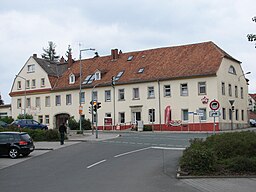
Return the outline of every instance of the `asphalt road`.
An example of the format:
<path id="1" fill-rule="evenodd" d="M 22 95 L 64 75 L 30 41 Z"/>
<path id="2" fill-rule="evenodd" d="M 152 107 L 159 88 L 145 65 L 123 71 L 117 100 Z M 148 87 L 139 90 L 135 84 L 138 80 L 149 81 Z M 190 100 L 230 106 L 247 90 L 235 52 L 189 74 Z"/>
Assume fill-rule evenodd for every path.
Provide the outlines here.
<path id="1" fill-rule="evenodd" d="M 102 191 L 107 192 L 153 192 L 167 191 L 184 192 L 207 191 L 211 192 L 228 191 L 255 191 L 255 179 L 197 179 L 177 180 L 175 176 L 178 160 L 182 153 L 182 149 L 188 145 L 190 139 L 195 137 L 204 138 L 208 134 L 180 134 L 142 133 L 138 134 L 130 133 L 123 133 L 122 136 L 116 139 L 97 142 L 83 142 L 65 147 L 60 149 L 51 151 L 42 155 L 28 157 L 26 160 L 6 168 L 0 169 L 0 188 L 1 192 L 25 191 L 30 192 L 34 191 L 41 192 L 49 191 L 54 192 L 64 192 L 68 191 L 75 192 L 98 192 Z"/>

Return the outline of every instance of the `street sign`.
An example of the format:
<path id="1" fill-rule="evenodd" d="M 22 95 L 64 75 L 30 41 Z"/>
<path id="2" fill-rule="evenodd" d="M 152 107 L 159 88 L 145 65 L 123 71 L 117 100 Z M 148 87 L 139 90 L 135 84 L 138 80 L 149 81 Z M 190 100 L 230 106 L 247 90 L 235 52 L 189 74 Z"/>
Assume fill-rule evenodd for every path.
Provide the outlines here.
<path id="1" fill-rule="evenodd" d="M 217 117 L 221 116 L 221 115 L 220 111 L 218 111 L 212 110 L 214 111 L 209 111 L 209 116 L 212 117 Z"/>
<path id="2" fill-rule="evenodd" d="M 81 106 L 79 106 L 79 114 L 82 115 L 83 111 L 83 107 Z"/>
<path id="3" fill-rule="evenodd" d="M 212 110 L 218 110 L 220 106 L 219 102 L 218 101 L 214 99 L 214 100 L 211 101 L 209 105 Z"/>

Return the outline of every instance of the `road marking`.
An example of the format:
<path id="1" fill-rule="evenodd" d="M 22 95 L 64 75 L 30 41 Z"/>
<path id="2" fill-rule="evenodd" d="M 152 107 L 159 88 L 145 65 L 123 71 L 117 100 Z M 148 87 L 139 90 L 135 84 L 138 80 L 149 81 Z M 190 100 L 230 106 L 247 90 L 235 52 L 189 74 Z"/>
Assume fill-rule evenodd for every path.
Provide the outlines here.
<path id="1" fill-rule="evenodd" d="M 151 149 L 151 147 L 146 147 L 148 148 L 144 148 L 136 150 L 135 150 L 128 152 L 124 153 L 114 156 L 115 158 L 123 156 L 134 153 L 146 150 Z"/>
<path id="2" fill-rule="evenodd" d="M 176 148 L 172 147 L 160 147 L 154 146 L 156 147 L 150 147 L 153 149 L 158 149 L 171 150 L 184 150 L 187 148 L 178 148 L 174 147 Z"/>
<path id="3" fill-rule="evenodd" d="M 87 169 L 89 169 L 104 162 L 107 160 L 103 160 L 98 162 L 97 162 L 91 165 L 87 166 Z"/>

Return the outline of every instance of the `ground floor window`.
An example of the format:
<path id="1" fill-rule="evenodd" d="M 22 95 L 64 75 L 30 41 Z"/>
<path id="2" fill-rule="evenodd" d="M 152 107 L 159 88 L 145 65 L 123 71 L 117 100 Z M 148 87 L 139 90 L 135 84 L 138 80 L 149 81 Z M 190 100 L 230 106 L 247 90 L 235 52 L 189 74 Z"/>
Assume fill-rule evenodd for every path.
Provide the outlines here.
<path id="1" fill-rule="evenodd" d="M 148 112 L 149 116 L 149 122 L 152 122 L 150 123 L 155 122 L 155 109 L 149 109 L 149 114 Z"/>
<path id="2" fill-rule="evenodd" d="M 45 124 L 49 124 L 50 123 L 49 116 L 50 115 L 45 115 Z"/>
<path id="3" fill-rule="evenodd" d="M 38 116 L 38 121 L 39 123 L 43 123 L 43 116 L 41 115 Z"/>
<path id="4" fill-rule="evenodd" d="M 121 123 L 125 123 L 125 113 L 123 112 L 119 112 L 119 122 Z"/>
<path id="5" fill-rule="evenodd" d="M 184 121 L 188 121 L 188 109 L 182 109 L 182 120 Z"/>

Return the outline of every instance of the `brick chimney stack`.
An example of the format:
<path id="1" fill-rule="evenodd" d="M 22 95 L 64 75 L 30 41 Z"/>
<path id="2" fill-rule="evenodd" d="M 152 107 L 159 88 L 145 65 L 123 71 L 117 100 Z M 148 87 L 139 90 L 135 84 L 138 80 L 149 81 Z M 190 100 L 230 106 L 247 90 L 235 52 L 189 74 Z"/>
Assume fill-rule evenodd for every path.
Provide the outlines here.
<path id="1" fill-rule="evenodd" d="M 37 54 L 33 54 L 33 57 L 36 58 L 37 58 Z"/>
<path id="2" fill-rule="evenodd" d="M 118 59 L 118 49 L 113 49 L 112 48 L 111 53 L 112 60 L 114 60 Z"/>
<path id="3" fill-rule="evenodd" d="M 62 56 L 60 60 L 60 62 L 62 65 L 65 61 L 64 57 Z"/>
<path id="4" fill-rule="evenodd" d="M 68 68 L 70 68 L 72 66 L 73 62 L 72 55 L 71 51 L 69 51 L 68 56 Z"/>

